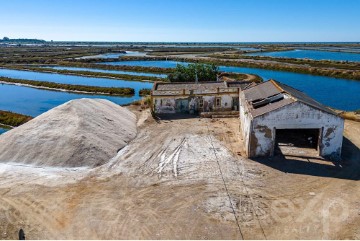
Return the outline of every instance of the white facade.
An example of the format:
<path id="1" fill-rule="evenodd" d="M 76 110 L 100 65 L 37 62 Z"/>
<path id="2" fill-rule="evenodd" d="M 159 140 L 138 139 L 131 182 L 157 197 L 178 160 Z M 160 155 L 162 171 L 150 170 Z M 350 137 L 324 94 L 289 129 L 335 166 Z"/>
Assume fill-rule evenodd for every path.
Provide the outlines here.
<path id="1" fill-rule="evenodd" d="M 155 113 L 166 113 L 189 112 L 193 111 L 197 112 L 224 111 L 231 110 L 239 108 L 237 102 L 233 103 L 238 99 L 238 93 L 224 93 L 220 94 L 208 95 L 203 95 L 199 94 L 195 96 L 153 96 L 153 107 Z"/>
<path id="2" fill-rule="evenodd" d="M 340 157 L 343 137 L 344 121 L 341 117 L 307 105 L 298 101 L 259 116 L 252 118 L 245 105 L 240 105 L 240 113 L 241 127 L 246 148 L 247 155 L 251 157 L 273 155 L 275 140 L 276 129 L 319 129 L 320 133 L 319 142 L 319 155 L 324 156 Z"/>

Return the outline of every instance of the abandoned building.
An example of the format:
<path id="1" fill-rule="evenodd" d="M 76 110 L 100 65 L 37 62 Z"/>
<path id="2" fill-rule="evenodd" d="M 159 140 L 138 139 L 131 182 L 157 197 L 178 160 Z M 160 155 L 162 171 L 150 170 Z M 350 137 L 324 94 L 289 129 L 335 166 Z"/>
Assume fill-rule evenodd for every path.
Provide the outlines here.
<path id="1" fill-rule="evenodd" d="M 344 120 L 334 112 L 298 90 L 270 79 L 269 81 L 258 84 L 247 82 L 212 82 L 190 83 L 155 83 L 151 93 L 152 109 L 154 113 L 159 114 L 187 113 L 198 114 L 203 117 L 240 117 L 240 127 L 245 147 L 245 152 L 248 157 L 267 156 L 272 156 L 281 141 L 293 143 L 316 149 L 319 156 L 330 156 L 336 159 L 340 157 L 341 152 L 344 124 Z"/>
<path id="2" fill-rule="evenodd" d="M 274 155 L 274 148 L 281 138 L 293 138 L 294 142 L 304 139 L 304 137 L 308 140 L 309 145 L 316 148 L 320 156 L 330 156 L 333 158 L 339 158 L 341 153 L 344 124 L 344 120 L 331 110 L 296 89 L 272 80 L 270 80 L 240 92 L 240 120 L 241 130 L 245 145 L 245 151 L 249 157 L 264 156 L 270 156 Z"/>
<path id="3" fill-rule="evenodd" d="M 248 87 L 253 85 L 253 83 L 247 82 L 227 82 L 212 82 L 190 83 L 155 83 L 153 87 L 151 96 L 152 100 L 152 108 L 154 112 L 158 114 L 167 113 L 180 113 L 184 112 L 193 114 L 196 113 L 203 114 L 207 113 L 220 112 L 224 113 L 229 112 L 238 114 L 239 102 L 239 91 L 245 89 Z"/>

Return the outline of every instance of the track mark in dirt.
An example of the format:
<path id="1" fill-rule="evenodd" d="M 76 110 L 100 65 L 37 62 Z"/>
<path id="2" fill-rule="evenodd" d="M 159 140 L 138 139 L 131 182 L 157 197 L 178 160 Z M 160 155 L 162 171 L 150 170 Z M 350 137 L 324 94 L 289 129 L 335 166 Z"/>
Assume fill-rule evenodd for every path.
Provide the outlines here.
<path id="1" fill-rule="evenodd" d="M 158 172 L 160 178 L 162 173 L 162 172 L 166 165 L 170 163 L 172 160 L 173 166 L 173 172 L 175 177 L 177 177 L 178 172 L 177 167 L 177 163 L 179 159 L 179 156 L 181 152 L 181 148 L 183 147 L 186 142 L 186 138 L 184 137 L 181 141 L 180 143 L 171 154 L 167 157 L 166 156 L 166 149 L 163 151 L 160 157 L 160 163 L 159 161 Z"/>

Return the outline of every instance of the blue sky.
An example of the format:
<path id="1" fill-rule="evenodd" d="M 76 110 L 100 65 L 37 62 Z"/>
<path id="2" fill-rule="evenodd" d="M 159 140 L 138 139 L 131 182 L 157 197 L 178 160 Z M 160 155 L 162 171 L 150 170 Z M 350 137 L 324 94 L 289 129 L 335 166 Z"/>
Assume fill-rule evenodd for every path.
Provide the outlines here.
<path id="1" fill-rule="evenodd" d="M 76 41 L 136 41 L 223 42 L 290 41 L 360 41 L 360 0 L 195 0 L 33 0 L 0 0 L 0 37 L 7 36 L 11 38 L 36 38 L 59 41 L 63 40 Z"/>

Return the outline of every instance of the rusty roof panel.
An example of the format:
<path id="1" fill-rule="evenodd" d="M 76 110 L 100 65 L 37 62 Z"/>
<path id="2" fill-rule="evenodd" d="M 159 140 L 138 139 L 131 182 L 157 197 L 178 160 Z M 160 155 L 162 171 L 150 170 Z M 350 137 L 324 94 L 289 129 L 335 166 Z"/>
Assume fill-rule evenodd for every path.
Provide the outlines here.
<path id="1" fill-rule="evenodd" d="M 256 117 L 272 111 L 287 105 L 292 103 L 295 102 L 293 99 L 289 98 L 285 99 L 283 99 L 279 101 L 265 105 L 265 106 L 255 109 L 251 109 L 250 112 L 254 118 L 255 117 Z"/>
<path id="2" fill-rule="evenodd" d="M 244 90 L 245 97 L 247 100 L 249 102 L 260 99 L 264 99 L 271 96 L 281 93 L 282 91 L 275 86 L 271 81 L 267 81 L 250 88 Z"/>
<path id="3" fill-rule="evenodd" d="M 259 116 L 294 102 L 297 101 L 301 102 L 310 106 L 329 113 L 332 114 L 337 115 L 337 114 L 325 106 L 316 101 L 302 92 L 287 85 L 278 82 L 273 80 L 269 80 L 271 81 L 264 82 L 248 89 L 244 90 L 245 98 L 248 103 L 249 110 L 253 117 Z M 253 108 L 252 101 L 265 99 L 281 93 L 290 97 L 271 103 L 267 104 L 258 108 Z"/>
<path id="4" fill-rule="evenodd" d="M 327 112 L 331 114 L 337 115 L 336 113 L 320 103 L 310 97 L 304 93 L 296 89 L 284 84 L 274 81 L 275 83 L 287 93 L 298 100 L 299 101 L 308 105 L 316 108 L 323 111 Z"/>

